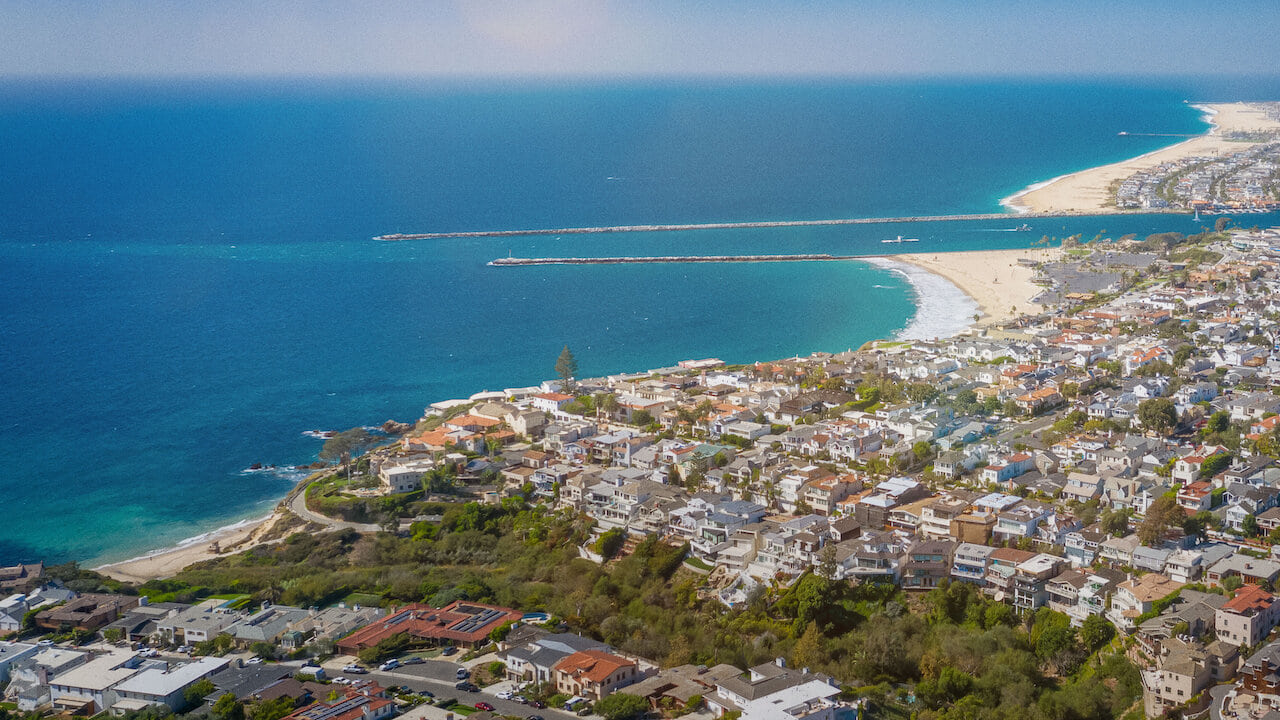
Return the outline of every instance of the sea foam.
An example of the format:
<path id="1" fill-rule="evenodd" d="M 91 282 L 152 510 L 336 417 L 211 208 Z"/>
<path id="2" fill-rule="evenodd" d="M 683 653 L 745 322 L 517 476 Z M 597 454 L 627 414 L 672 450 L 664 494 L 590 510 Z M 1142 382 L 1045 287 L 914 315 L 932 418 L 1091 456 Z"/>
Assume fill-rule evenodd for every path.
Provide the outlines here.
<path id="1" fill-rule="evenodd" d="M 911 264 L 885 258 L 867 258 L 867 262 L 877 267 L 901 274 L 910 284 L 915 300 L 916 310 L 906 326 L 895 334 L 894 338 L 900 340 L 920 340 L 950 337 L 960 333 L 972 326 L 974 314 L 980 311 L 976 301 L 948 279 Z"/>

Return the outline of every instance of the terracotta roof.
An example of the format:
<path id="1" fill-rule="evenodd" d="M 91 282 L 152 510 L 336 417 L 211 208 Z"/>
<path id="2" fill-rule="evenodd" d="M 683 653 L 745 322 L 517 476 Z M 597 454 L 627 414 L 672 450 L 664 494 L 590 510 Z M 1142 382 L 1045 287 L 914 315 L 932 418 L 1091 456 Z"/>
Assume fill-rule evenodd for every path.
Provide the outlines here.
<path id="1" fill-rule="evenodd" d="M 607 681 L 609 677 L 619 670 L 637 664 L 632 661 L 609 653 L 597 650 L 587 650 L 577 652 L 565 658 L 554 666 L 555 671 L 564 673 L 576 678 L 584 677 L 591 682 L 600 683 Z"/>
<path id="2" fill-rule="evenodd" d="M 1221 609 L 1230 611 L 1239 614 L 1253 614 L 1269 608 L 1275 601 L 1275 596 L 1256 585 L 1244 585 L 1236 591 L 1234 597 L 1225 603 Z"/>

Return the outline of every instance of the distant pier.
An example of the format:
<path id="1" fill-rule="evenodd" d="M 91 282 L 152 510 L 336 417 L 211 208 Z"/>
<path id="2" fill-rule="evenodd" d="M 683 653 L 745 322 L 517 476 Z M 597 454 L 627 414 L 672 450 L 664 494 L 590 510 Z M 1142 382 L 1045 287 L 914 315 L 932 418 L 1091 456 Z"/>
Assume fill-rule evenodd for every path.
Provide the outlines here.
<path id="1" fill-rule="evenodd" d="M 500 258 L 487 263 L 491 266 L 575 265 L 602 264 L 694 263 L 774 262 L 829 261 L 864 259 L 871 256 L 859 256 L 820 254 L 788 254 L 786 255 L 731 255 L 709 256 L 660 256 L 587 258 L 575 257 L 543 258 Z"/>
<path id="2" fill-rule="evenodd" d="M 875 224 L 911 222 L 932 222 L 988 220 L 1021 222 L 1033 218 L 1084 217 L 1100 214 L 1095 212 L 1078 211 L 1073 212 L 984 213 L 976 214 L 862 218 L 815 220 L 767 221 L 719 223 L 635 225 L 542 229 L 441 232 L 405 234 L 399 233 L 376 236 L 374 240 L 389 241 L 422 240 L 456 238 L 483 238 L 648 232 L 799 227 Z M 1112 212 L 1102 214 L 1186 214 L 1179 211 L 1142 209 L 1120 213 Z"/>

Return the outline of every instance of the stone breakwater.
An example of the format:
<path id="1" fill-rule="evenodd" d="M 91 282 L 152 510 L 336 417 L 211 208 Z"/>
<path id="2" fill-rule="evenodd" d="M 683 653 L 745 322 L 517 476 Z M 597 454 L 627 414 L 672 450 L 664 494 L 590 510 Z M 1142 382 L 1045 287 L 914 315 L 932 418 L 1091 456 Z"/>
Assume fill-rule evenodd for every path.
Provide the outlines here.
<path id="1" fill-rule="evenodd" d="M 787 255 L 677 256 L 619 257 L 583 258 L 568 257 L 554 258 L 501 258 L 488 262 L 489 266 L 573 265 L 606 264 L 677 263 L 708 263 L 829 261 L 864 259 L 867 256 L 848 256 L 824 254 L 793 254 Z"/>
<path id="2" fill-rule="evenodd" d="M 676 231 L 800 227 L 898 223 L 913 222 L 935 222 L 981 220 L 1021 220 L 1033 218 L 1070 217 L 1094 215 L 1098 212 L 1066 212 L 985 213 L 975 214 L 806 220 L 687 224 L 630 225 L 547 229 L 468 231 L 404 234 L 400 233 L 375 236 L 374 240 L 395 241 L 458 238 L 474 238 L 646 232 L 669 232 Z M 1136 209 L 1121 212 L 1112 211 L 1108 214 L 1166 214 L 1182 212 L 1156 209 Z"/>

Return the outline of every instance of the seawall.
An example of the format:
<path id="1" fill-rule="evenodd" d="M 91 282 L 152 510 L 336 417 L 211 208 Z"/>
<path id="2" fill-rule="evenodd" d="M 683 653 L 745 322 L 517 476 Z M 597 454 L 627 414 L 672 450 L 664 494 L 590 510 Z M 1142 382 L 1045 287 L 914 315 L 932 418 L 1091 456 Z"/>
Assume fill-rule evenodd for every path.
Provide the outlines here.
<path id="1" fill-rule="evenodd" d="M 375 236 L 374 240 L 395 241 L 454 238 L 472 238 L 644 232 L 667 232 L 676 231 L 800 227 L 921 222 L 938 222 L 980 220 L 1004 220 L 1020 222 L 1030 218 L 1077 217 L 1104 214 L 1187 214 L 1180 211 L 1148 209 L 1105 212 L 1061 212 L 991 213 L 947 215 L 776 221 L 688 224 L 623 225 L 617 226 L 511 230 L 470 231 L 403 234 L 399 233 Z"/>

